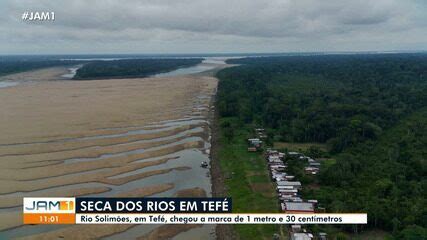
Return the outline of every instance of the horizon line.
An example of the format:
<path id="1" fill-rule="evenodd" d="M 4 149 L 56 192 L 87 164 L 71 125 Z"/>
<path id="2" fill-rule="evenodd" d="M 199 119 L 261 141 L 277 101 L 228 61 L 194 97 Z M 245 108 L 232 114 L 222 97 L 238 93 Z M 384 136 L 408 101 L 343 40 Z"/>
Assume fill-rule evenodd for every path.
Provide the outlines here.
<path id="1" fill-rule="evenodd" d="M 84 55 L 91 56 L 102 55 L 107 56 L 122 55 L 137 56 L 135 55 L 156 56 L 169 56 L 192 55 L 198 56 L 203 55 L 269 55 L 302 54 L 377 54 L 408 53 L 427 53 L 427 50 L 364 50 L 360 51 L 300 51 L 278 52 L 223 52 L 215 53 L 211 52 L 191 53 L 52 53 L 44 54 L 36 53 L 24 54 L 20 53 L 0 54 L 0 56 L 63 56 L 65 55 L 70 56 L 80 56 Z"/>

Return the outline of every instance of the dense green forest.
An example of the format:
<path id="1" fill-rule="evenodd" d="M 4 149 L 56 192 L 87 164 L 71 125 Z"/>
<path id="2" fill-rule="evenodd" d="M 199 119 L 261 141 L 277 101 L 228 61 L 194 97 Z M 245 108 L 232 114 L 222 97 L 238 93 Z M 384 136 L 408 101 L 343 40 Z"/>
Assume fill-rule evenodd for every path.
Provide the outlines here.
<path id="1" fill-rule="evenodd" d="M 85 64 L 84 66 L 78 69 L 74 78 L 78 80 L 83 79 L 94 79 L 107 78 L 124 77 L 128 78 L 139 77 L 146 77 L 154 74 L 171 71 L 179 68 L 188 67 L 199 63 L 204 59 L 198 58 L 191 58 L 181 59 L 175 58 L 177 59 L 128 59 L 108 61 L 96 61 Z"/>
<path id="2" fill-rule="evenodd" d="M 395 126 L 385 132 L 375 141 L 369 140 L 348 149 L 336 156 L 336 163 L 323 171 L 320 177 L 321 188 L 315 191 L 307 193 L 314 196 L 332 212 L 368 212 L 369 227 L 381 228 L 391 232 L 400 239 L 423 239 L 419 236 L 427 237 L 427 168 L 427 107 L 404 119 Z"/>
<path id="3" fill-rule="evenodd" d="M 222 116 L 237 116 L 243 121 L 248 123 L 253 121 L 274 129 L 275 140 L 303 142 L 328 142 L 333 152 L 340 152 L 347 147 L 367 139 L 376 139 L 382 131 L 395 124 L 398 120 L 427 103 L 427 55 L 327 55 L 323 56 L 252 58 L 229 60 L 228 63 L 245 64 L 236 68 L 225 69 L 218 75 L 223 81 L 219 84 L 221 88 L 219 106 Z"/>
<path id="4" fill-rule="evenodd" d="M 371 55 L 330 55 L 247 58 L 230 60 L 227 62 L 241 65 L 219 71 L 218 107 L 221 118 L 228 119 L 236 119 L 237 123 L 223 124 L 223 128 L 248 124 L 267 127 L 269 137 L 268 141 L 305 142 L 327 143 L 330 155 L 336 160 L 335 164 L 322 168 L 319 180 L 320 188 L 304 192 L 316 198 L 331 212 L 368 212 L 368 226 L 360 226 L 365 229 L 378 228 L 391 232 L 396 239 L 424 239 L 427 234 L 427 181 L 426 177 L 427 137 L 427 54 L 373 54 Z M 234 134 L 230 128 L 227 134 Z M 354 231 L 354 226 L 347 229 Z"/>
<path id="5" fill-rule="evenodd" d="M 0 76 L 21 72 L 38 69 L 50 67 L 75 65 L 80 63 L 79 61 L 63 60 L 55 60 L 33 59 L 12 59 L 12 60 L 2 57 L 4 58 L 0 58 Z"/>

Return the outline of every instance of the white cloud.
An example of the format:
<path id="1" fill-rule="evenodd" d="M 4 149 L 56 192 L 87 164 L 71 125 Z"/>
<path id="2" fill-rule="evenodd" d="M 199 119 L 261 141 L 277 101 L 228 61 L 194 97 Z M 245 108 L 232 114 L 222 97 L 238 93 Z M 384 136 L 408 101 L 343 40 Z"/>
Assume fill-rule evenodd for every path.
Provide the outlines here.
<path id="1" fill-rule="evenodd" d="M 423 48 L 427 40 L 425 4 L 418 1 L 376 0 L 362 0 L 358 1 L 344 0 L 256 0 L 250 1 L 216 0 L 146 0 L 140 1 L 96 0 L 92 1 L 76 0 L 23 0 L 19 1 L 3 0 L 0 4 L 2 11 L 0 18 L 0 53 L 34 53 L 135 52 L 139 53 L 170 52 L 224 52 L 301 51 L 347 50 L 389 50 L 396 49 L 409 50 Z M 30 23 L 22 22 L 20 18 L 23 11 L 56 11 L 56 22 Z"/>

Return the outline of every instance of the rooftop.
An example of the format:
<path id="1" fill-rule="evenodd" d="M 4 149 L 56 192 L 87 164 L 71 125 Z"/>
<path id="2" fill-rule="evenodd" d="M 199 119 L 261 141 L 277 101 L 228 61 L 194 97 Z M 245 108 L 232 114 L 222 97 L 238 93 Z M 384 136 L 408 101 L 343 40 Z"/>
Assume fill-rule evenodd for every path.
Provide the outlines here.
<path id="1" fill-rule="evenodd" d="M 276 185 L 283 186 L 301 186 L 301 182 L 297 181 L 281 181 L 276 183 L 278 184 Z"/>
<path id="2" fill-rule="evenodd" d="M 314 212 L 314 208 L 313 203 L 303 202 L 287 202 L 285 203 L 286 209 L 286 211 L 295 211 L 310 212 Z"/>
<path id="3" fill-rule="evenodd" d="M 309 240 L 313 239 L 313 235 L 309 233 L 292 233 L 291 236 L 291 240 Z"/>

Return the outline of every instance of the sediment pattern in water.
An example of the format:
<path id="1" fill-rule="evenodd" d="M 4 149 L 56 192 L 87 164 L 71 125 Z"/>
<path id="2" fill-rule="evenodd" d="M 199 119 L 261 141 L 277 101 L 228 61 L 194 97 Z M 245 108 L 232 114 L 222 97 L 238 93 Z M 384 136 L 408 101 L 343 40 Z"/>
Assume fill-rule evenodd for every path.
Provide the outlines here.
<path id="1" fill-rule="evenodd" d="M 213 228 L 209 226 L 186 226 L 182 225 L 150 226 L 119 225 L 31 226 L 22 226 L 22 200 L 24 196 L 62 197 L 71 196 L 106 196 L 129 197 L 158 196 L 209 196 L 211 189 L 208 169 L 199 167 L 202 161 L 209 161 L 210 136 L 209 119 L 212 109 L 210 104 L 216 89 L 216 79 L 208 77 L 176 78 L 185 86 L 173 85 L 170 80 L 155 79 L 156 83 L 145 80 L 145 85 L 133 80 L 92 83 L 82 83 L 93 89 L 93 94 L 97 93 L 97 104 L 106 101 L 112 96 L 123 94 L 128 87 L 140 88 L 140 93 L 134 91 L 124 99 L 123 105 L 117 103 L 110 105 L 112 117 L 107 122 L 104 118 L 97 123 L 86 123 L 87 119 L 82 116 L 77 116 L 68 122 L 66 118 L 52 123 L 52 131 L 43 132 L 38 129 L 29 129 L 28 138 L 22 129 L 9 138 L 0 138 L 0 238 L 19 237 L 33 239 L 77 238 L 82 239 L 105 238 L 169 239 L 183 233 L 190 234 L 197 229 L 197 237 L 210 238 Z M 32 109 L 17 100 L 11 100 L 12 105 L 30 113 L 17 112 L 16 117 L 29 116 L 29 121 L 43 117 L 62 118 L 56 114 L 76 108 L 80 100 L 68 102 L 68 108 L 59 105 L 45 106 Z M 35 92 L 31 93 L 24 85 L 1 90 L 8 94 L 20 92 L 36 98 L 37 102 L 46 102 L 43 95 L 43 86 L 53 88 L 44 82 L 35 86 Z M 83 87 L 74 82 L 72 86 L 54 86 L 53 98 L 58 98 L 60 103 L 64 103 L 59 92 L 64 91 L 74 91 L 77 97 Z M 151 92 L 159 89 L 175 96 L 165 96 L 166 100 L 159 99 L 155 104 L 151 100 L 147 103 L 138 95 L 149 94 L 156 95 Z M 128 101 L 141 101 L 141 114 L 137 110 L 135 102 L 131 104 L 133 113 L 127 121 L 116 108 L 122 108 L 124 115 L 129 109 L 125 106 Z M 14 119 L 10 114 L 0 121 L 1 127 L 17 127 L 16 123 L 11 123 L 7 126 L 6 120 Z M 104 87 L 110 89 L 110 84 L 118 88 L 111 88 L 112 93 L 98 91 Z M 45 107 L 58 108 L 58 111 L 42 112 Z M 0 108 L 0 113 L 10 110 L 11 106 Z M 27 122 L 20 122 L 26 126 L 40 127 Z M 92 114 L 86 117 L 91 120 Z"/>

